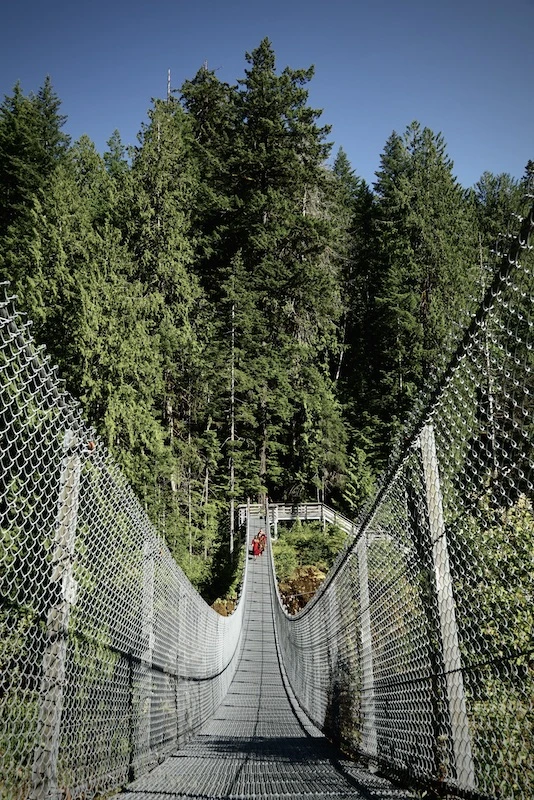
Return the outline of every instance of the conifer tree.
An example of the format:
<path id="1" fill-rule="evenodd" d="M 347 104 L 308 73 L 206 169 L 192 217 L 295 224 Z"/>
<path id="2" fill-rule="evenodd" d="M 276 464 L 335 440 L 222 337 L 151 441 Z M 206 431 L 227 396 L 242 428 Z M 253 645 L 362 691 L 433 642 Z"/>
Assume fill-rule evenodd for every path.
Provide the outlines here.
<path id="1" fill-rule="evenodd" d="M 135 278 L 142 283 L 151 306 L 151 332 L 153 349 L 161 365 L 160 390 L 155 398 L 154 415 L 160 418 L 168 457 L 167 463 L 161 463 L 155 476 L 160 511 L 155 513 L 166 520 L 166 531 L 169 541 L 174 542 L 184 568 L 184 540 L 191 541 L 199 526 L 192 518 L 192 508 L 200 509 L 203 482 L 202 465 L 195 447 L 195 421 L 199 392 L 197 384 L 199 351 L 195 317 L 202 300 L 198 283 L 191 269 L 193 248 L 191 238 L 190 209 L 195 186 L 193 166 L 190 157 L 190 132 L 188 120 L 178 101 L 171 97 L 164 101 L 156 100 L 149 114 L 149 123 L 143 127 L 139 147 L 133 157 L 131 181 L 128 185 L 131 193 L 126 225 L 127 242 L 136 266 Z"/>
<path id="2" fill-rule="evenodd" d="M 312 479 L 317 471 L 304 444 L 312 423 L 309 398 L 320 396 L 332 402 L 332 388 L 329 383 L 328 362 L 331 349 L 335 347 L 336 325 L 340 312 L 337 268 L 328 258 L 331 227 L 326 215 L 316 212 L 328 178 L 323 163 L 330 149 L 325 140 L 329 128 L 317 125 L 320 112 L 308 106 L 306 85 L 313 77 L 313 69 L 294 70 L 287 67 L 278 75 L 275 69 L 275 56 L 269 40 L 265 38 L 256 49 L 246 56 L 249 67 L 239 85 L 237 104 L 240 124 L 236 132 L 234 151 L 230 163 L 236 199 L 234 238 L 241 251 L 250 289 L 255 295 L 263 330 L 258 329 L 250 349 L 249 371 L 256 373 L 256 402 L 252 438 L 255 442 L 262 491 L 282 492 L 285 479 L 284 464 L 297 464 L 309 492 L 313 488 Z M 301 481 L 294 489 L 300 496 L 305 490 Z"/>
<path id="3" fill-rule="evenodd" d="M 153 394 L 158 388 L 158 354 L 151 350 L 149 305 L 144 295 L 144 287 L 132 278 L 134 271 L 130 256 L 121 240 L 121 234 L 110 222 L 107 212 L 112 196 L 112 182 L 105 169 L 104 162 L 86 136 L 72 147 L 67 158 L 54 171 L 40 205 L 42 213 L 37 217 L 35 229 L 39 244 L 39 258 L 35 261 L 26 296 L 26 303 L 34 323 L 37 340 L 43 342 L 72 394 L 79 398 L 87 418 L 95 427 L 136 488 L 142 489 L 148 479 L 162 439 L 153 409 Z"/>
<path id="4" fill-rule="evenodd" d="M 204 64 L 192 80 L 185 81 L 180 91 L 182 104 L 187 114 L 191 131 L 191 159 L 194 164 L 195 180 L 195 191 L 191 222 L 194 233 L 195 257 L 195 272 L 200 278 L 209 297 L 219 283 L 219 271 L 223 274 L 235 254 L 235 248 L 230 243 L 232 236 L 233 179 L 229 167 L 230 156 L 233 148 L 236 129 L 236 88 L 220 81 L 215 74 Z"/>
<path id="5" fill-rule="evenodd" d="M 33 301 L 26 301 L 26 295 L 31 289 L 31 276 L 39 256 L 39 242 L 36 228 L 41 211 L 43 198 L 56 168 L 64 160 L 70 140 L 61 130 L 67 118 L 59 113 L 60 103 L 52 88 L 50 79 L 46 78 L 44 85 L 36 95 L 25 96 L 19 84 L 15 85 L 12 97 L 6 97 L 0 109 L 0 278 L 11 282 L 13 290 L 18 294 L 21 307 L 29 311 Z"/>
<path id="6" fill-rule="evenodd" d="M 331 214 L 337 229 L 336 251 L 340 262 L 341 296 L 344 310 L 340 333 L 339 352 L 333 364 L 337 395 L 341 403 L 349 456 L 343 481 L 343 501 L 354 514 L 357 499 L 363 502 L 373 481 L 373 463 L 375 475 L 380 468 L 373 445 L 373 432 L 376 427 L 376 395 L 378 391 L 376 369 L 377 322 L 375 301 L 378 283 L 377 252 L 374 197 L 366 182 L 355 174 L 344 151 L 340 148 L 332 169 L 333 186 Z"/>
<path id="7" fill-rule="evenodd" d="M 498 175 L 485 171 L 479 181 L 475 184 L 473 193 L 481 245 L 483 247 L 495 248 L 500 237 L 506 236 L 513 219 L 512 215 L 518 211 L 521 205 L 524 191 L 520 181 L 505 173 Z"/>
<path id="8" fill-rule="evenodd" d="M 190 272 L 192 253 L 189 216 L 192 179 L 187 150 L 187 124 L 179 103 L 172 101 L 156 101 L 149 115 L 151 121 L 143 129 L 140 147 L 134 157 L 132 171 L 134 196 L 130 198 L 131 212 L 127 231 L 129 245 L 137 264 L 137 275 L 151 293 L 154 317 L 171 395 L 173 381 L 181 374 L 176 365 L 186 362 L 188 350 L 194 339 L 192 324 L 192 313 L 200 292 Z"/>
<path id="9" fill-rule="evenodd" d="M 119 180 L 125 176 L 129 170 L 126 149 L 121 139 L 120 132 L 116 129 L 106 144 L 109 149 L 104 153 L 103 157 L 106 169 L 112 179 Z"/>
<path id="10" fill-rule="evenodd" d="M 382 274 L 376 300 L 382 334 L 380 345 L 380 388 L 383 398 L 379 412 L 389 434 L 405 421 L 416 396 L 429 387 L 429 378 L 436 369 L 443 368 L 465 318 L 459 315 L 469 304 L 477 280 L 475 223 L 463 191 L 452 174 L 452 163 L 447 156 L 443 137 L 413 122 L 401 138 L 394 132 L 386 144 L 375 186 L 378 199 L 380 257 Z"/>
<path id="11" fill-rule="evenodd" d="M 370 381 L 368 376 L 372 373 L 374 336 L 373 329 L 374 300 L 378 283 L 377 266 L 374 198 L 366 182 L 355 175 L 344 152 L 341 148 L 333 166 L 334 189 L 331 214 L 336 224 L 338 237 L 336 246 L 340 263 L 343 310 L 343 323 L 341 329 L 339 355 L 335 363 L 335 381 L 340 383 L 339 390 L 346 403 L 351 396 L 364 394 Z"/>

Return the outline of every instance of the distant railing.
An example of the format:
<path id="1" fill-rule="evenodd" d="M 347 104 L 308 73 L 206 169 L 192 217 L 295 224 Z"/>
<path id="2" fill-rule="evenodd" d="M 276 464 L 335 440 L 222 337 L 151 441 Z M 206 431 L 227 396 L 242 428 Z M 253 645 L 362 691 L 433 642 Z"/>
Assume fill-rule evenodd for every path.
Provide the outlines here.
<path id="1" fill-rule="evenodd" d="M 304 503 L 295 505 L 289 504 L 269 504 L 268 508 L 269 520 L 273 527 L 273 535 L 277 537 L 277 531 L 278 523 L 284 521 L 319 521 L 324 528 L 328 523 L 336 526 L 342 530 L 348 535 L 354 534 L 356 528 L 354 522 L 333 509 L 321 503 Z"/>
<path id="2" fill-rule="evenodd" d="M 319 521 L 324 528 L 328 524 L 335 525 L 349 536 L 354 534 L 356 530 L 356 525 L 354 521 L 349 519 L 323 503 L 299 503 L 295 504 L 283 503 L 273 503 L 269 502 L 265 505 L 261 504 L 238 505 L 239 519 L 241 523 L 246 519 L 247 512 L 252 516 L 262 516 L 267 519 L 271 527 L 271 534 L 276 539 L 278 535 L 278 522 L 299 521 L 304 522 Z"/>

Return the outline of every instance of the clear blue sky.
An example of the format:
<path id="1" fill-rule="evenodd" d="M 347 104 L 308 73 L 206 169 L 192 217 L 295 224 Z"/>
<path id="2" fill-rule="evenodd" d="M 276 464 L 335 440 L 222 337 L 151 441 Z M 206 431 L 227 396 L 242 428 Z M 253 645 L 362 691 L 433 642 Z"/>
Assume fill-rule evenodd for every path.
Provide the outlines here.
<path id="1" fill-rule="evenodd" d="M 532 79 L 534 75 L 534 0 L 297 0 L 94 0 L 82 3 L 71 0 L 7 0 L 0 14 L 0 92 L 2 99 L 19 80 L 25 93 L 38 90 L 48 73 L 68 119 L 65 130 L 75 139 L 86 132 L 102 153 L 113 131 L 118 128 L 124 142 L 134 144 L 153 97 L 165 97 L 169 67 L 174 89 L 193 76 L 205 60 L 229 84 L 243 76 L 246 51 L 252 51 L 266 35 L 272 40 L 279 68 L 315 66 L 316 74 L 309 86 L 311 106 L 323 109 L 322 122 L 332 125 L 331 139 L 346 151 L 355 172 L 372 184 L 386 140 L 394 129 L 401 134 L 413 119 L 443 134 L 456 176 L 465 187 L 475 184 L 484 170 L 521 177 L 528 158 L 534 159 L 534 104 Z"/>

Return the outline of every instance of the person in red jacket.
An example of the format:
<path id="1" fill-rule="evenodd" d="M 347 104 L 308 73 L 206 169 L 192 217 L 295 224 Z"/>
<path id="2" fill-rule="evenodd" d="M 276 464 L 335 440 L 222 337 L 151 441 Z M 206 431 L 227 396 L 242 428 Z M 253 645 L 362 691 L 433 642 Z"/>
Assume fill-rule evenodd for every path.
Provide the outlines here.
<path id="1" fill-rule="evenodd" d="M 252 541 L 252 554 L 255 560 L 261 553 L 261 551 L 259 539 L 256 535 Z"/>

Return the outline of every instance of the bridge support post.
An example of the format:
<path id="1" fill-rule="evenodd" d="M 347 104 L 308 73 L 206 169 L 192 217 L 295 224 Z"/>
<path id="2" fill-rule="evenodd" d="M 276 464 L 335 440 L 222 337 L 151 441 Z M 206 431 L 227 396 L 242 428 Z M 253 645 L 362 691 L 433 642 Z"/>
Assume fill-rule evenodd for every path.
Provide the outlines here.
<path id="1" fill-rule="evenodd" d="M 152 762 L 151 749 L 152 687 L 152 677 L 154 642 L 154 597 L 155 565 L 154 542 L 147 536 L 143 548 L 143 588 L 141 618 L 141 636 L 142 648 L 139 679 L 139 699 L 138 732 L 136 744 L 137 756 L 140 771 L 144 771 Z"/>
<path id="2" fill-rule="evenodd" d="M 377 753 L 377 742 L 373 658 L 369 596 L 367 545 L 367 537 L 365 533 L 359 540 L 356 547 L 358 566 L 360 614 L 362 657 L 362 696 L 361 700 L 362 732 L 361 749 L 367 756 L 376 757 Z"/>
<path id="3" fill-rule="evenodd" d="M 37 743 L 34 753 L 30 796 L 31 800 L 59 800 L 64 796 L 58 785 L 58 761 L 63 702 L 70 607 L 75 602 L 76 584 L 73 574 L 73 564 L 79 493 L 81 461 L 77 438 L 72 430 L 66 430 L 64 440 L 56 528 L 52 558 L 52 591 L 55 602 L 49 610 L 47 618 L 47 641 L 43 661 L 37 728 Z"/>
<path id="4" fill-rule="evenodd" d="M 420 435 L 420 444 L 432 546 L 432 551 L 439 615 L 450 722 L 457 779 L 462 789 L 476 789 L 475 769 L 473 760 L 463 678 L 454 599 L 445 526 L 434 430 L 432 425 L 426 424 Z"/>

